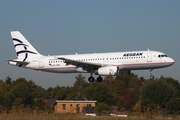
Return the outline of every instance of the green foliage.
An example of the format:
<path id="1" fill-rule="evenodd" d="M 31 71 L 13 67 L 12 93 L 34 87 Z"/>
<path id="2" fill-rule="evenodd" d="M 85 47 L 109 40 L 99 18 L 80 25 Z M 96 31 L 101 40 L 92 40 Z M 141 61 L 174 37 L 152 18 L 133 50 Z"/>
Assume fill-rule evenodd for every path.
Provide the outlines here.
<path id="1" fill-rule="evenodd" d="M 33 103 L 32 109 L 37 110 L 45 110 L 45 104 L 42 99 L 38 99 L 34 98 L 33 101 L 32 105 Z"/>
<path id="2" fill-rule="evenodd" d="M 57 86 L 50 91 L 50 98 L 62 99 L 63 96 L 66 90 L 66 88 L 64 87 L 60 87 L 59 85 Z"/>
<path id="3" fill-rule="evenodd" d="M 95 81 L 96 82 L 90 83 L 89 84 L 86 88 L 84 92 L 85 92 L 85 97 L 89 100 L 93 100 L 94 98 L 93 97 L 95 93 L 95 89 L 98 85 L 99 83 Z"/>
<path id="4" fill-rule="evenodd" d="M 11 82 L 11 84 L 8 83 L 8 84 L 1 81 L 0 84 L 0 97 L 4 99 L 1 99 L 0 101 L 0 105 L 3 106 L 3 109 L 9 109 L 13 106 L 21 106 L 25 107 L 30 106 L 32 109 L 36 103 L 35 101 L 34 103 L 34 99 L 41 99 L 42 104 L 42 98 L 45 98 L 46 91 L 42 88 L 39 86 L 35 85 L 35 84 L 32 80 L 28 81 L 24 78 L 19 78 L 16 80 Z"/>
<path id="5" fill-rule="evenodd" d="M 161 80 L 166 81 L 166 83 L 171 84 L 178 90 L 179 98 L 180 96 L 180 85 L 179 81 L 174 79 L 170 77 L 164 77 L 162 76 L 158 79 Z"/>
<path id="6" fill-rule="evenodd" d="M 79 75 L 75 77 L 76 79 L 75 83 L 74 81 L 73 89 L 74 91 L 83 92 L 85 87 L 89 85 L 88 84 L 86 81 L 84 76 L 81 75 L 83 74 L 77 74 Z"/>
<path id="7" fill-rule="evenodd" d="M 72 88 L 71 89 L 69 94 L 68 94 L 66 99 L 74 100 L 75 99 L 84 99 L 85 95 L 84 92 L 86 88 L 88 85 L 88 84 L 85 79 L 86 78 L 81 75 L 83 74 L 78 74 L 78 76 L 76 76 L 76 81 L 74 83 Z"/>
<path id="8" fill-rule="evenodd" d="M 95 93 L 93 95 L 93 99 L 98 101 L 99 102 L 103 102 L 109 105 L 113 105 L 116 104 L 115 97 L 113 93 L 111 92 L 110 87 L 111 86 L 107 87 L 106 88 L 106 84 L 103 82 L 99 84 L 98 85 L 95 89 L 94 87 Z"/>
<path id="9" fill-rule="evenodd" d="M 119 110 L 127 110 L 132 111 L 132 110 L 140 112 L 141 110 L 152 111 L 159 107 L 167 110 L 171 113 L 179 113 L 176 111 L 180 111 L 180 85 L 178 81 L 173 79 L 174 78 L 166 77 L 166 78 L 162 76 L 158 79 L 154 80 L 146 80 L 142 77 L 138 78 L 138 75 L 131 74 L 128 76 L 119 76 L 115 77 L 111 76 L 106 76 L 100 84 L 99 82 L 87 83 L 84 76 L 82 74 L 78 74 L 75 79 L 73 86 L 68 87 L 62 86 L 50 87 L 46 90 L 40 86 L 36 85 L 32 80 L 27 80 L 24 78 L 20 78 L 13 80 L 8 76 L 4 81 L 0 79 L 0 105 L 2 110 L 18 108 L 19 109 L 41 110 L 45 110 L 48 112 L 52 112 L 53 106 L 46 106 L 43 100 L 46 99 L 72 100 L 80 100 L 85 99 L 92 100 L 96 100 L 97 102 L 96 112 L 100 115 L 108 113 L 109 107 L 113 106 L 117 106 Z"/>
<path id="10" fill-rule="evenodd" d="M 163 80 L 150 80 L 146 82 L 145 83 L 142 88 L 140 94 L 141 104 L 142 108 L 147 108 L 149 106 L 155 105 L 155 104 L 160 106 L 161 108 L 165 108 L 166 104 L 170 99 L 178 97 L 178 91 L 174 85 L 172 84 L 170 84 Z"/>
<path id="11" fill-rule="evenodd" d="M 170 99 L 168 103 L 166 105 L 167 110 L 171 113 L 179 113 L 180 111 L 180 98 L 172 98 L 174 99 Z"/>
<path id="12" fill-rule="evenodd" d="M 107 114 L 109 109 L 109 106 L 105 103 L 98 103 L 95 110 L 96 114 L 99 115 Z"/>
<path id="13" fill-rule="evenodd" d="M 6 84 L 11 84 L 12 80 L 9 75 L 5 80 Z"/>
<path id="14" fill-rule="evenodd" d="M 132 74 L 131 77 L 133 78 L 129 80 L 130 81 L 125 84 L 122 80 L 115 80 L 117 79 L 112 77 L 114 76 L 106 76 L 102 82 L 101 83 L 95 82 L 88 84 L 90 85 L 86 87 L 85 94 L 88 99 L 92 100 L 97 100 L 98 102 L 102 102 L 107 104 L 109 105 L 113 105 L 118 106 L 119 109 L 124 108 L 131 109 L 134 104 L 139 100 L 139 89 L 141 88 L 142 84 L 142 83 L 137 77 L 137 76 Z M 124 77 L 127 78 L 127 76 Z"/>

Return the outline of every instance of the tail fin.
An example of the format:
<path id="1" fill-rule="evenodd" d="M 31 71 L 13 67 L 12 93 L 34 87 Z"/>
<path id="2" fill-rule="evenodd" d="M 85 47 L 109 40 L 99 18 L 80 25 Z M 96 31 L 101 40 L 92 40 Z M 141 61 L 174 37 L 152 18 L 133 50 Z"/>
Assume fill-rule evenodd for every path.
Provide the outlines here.
<path id="1" fill-rule="evenodd" d="M 27 40 L 26 39 L 19 31 L 11 31 L 11 34 L 13 42 L 15 49 L 18 59 L 22 59 L 24 61 L 29 58 L 35 57 L 42 56 Z"/>

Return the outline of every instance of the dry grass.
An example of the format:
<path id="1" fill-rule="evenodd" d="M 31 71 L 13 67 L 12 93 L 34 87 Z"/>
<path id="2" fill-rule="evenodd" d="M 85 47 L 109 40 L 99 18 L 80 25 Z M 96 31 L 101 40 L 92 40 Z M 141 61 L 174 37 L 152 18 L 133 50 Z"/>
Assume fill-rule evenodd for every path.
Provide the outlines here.
<path id="1" fill-rule="evenodd" d="M 11 113 L 5 114 L 1 113 L 0 116 L 0 120 L 80 120 L 78 119 L 87 120 L 171 120 L 169 119 L 175 120 L 179 120 L 180 118 L 180 117 L 176 116 L 177 117 L 161 117 L 155 116 L 157 117 L 150 118 L 146 116 L 133 116 L 125 118 L 116 117 L 108 116 L 95 116 L 97 117 L 90 116 L 86 116 L 82 114 L 61 114 L 49 113 L 51 114 L 44 113 L 30 112 L 32 113 L 22 112 L 18 113 L 20 112 L 16 113 Z"/>
<path id="2" fill-rule="evenodd" d="M 80 120 L 78 119 L 87 120 L 172 120 L 180 120 L 180 116 L 170 116 L 162 117 L 162 113 L 157 111 L 153 113 L 154 115 L 152 116 L 152 113 L 150 113 L 146 112 L 146 114 L 136 113 L 129 115 L 129 117 L 125 118 L 118 117 L 106 116 L 86 116 L 83 114 L 57 114 L 52 111 L 51 113 L 37 111 L 35 110 L 33 111 L 29 108 L 24 109 L 18 108 L 12 108 L 11 111 L 1 112 L 0 115 L 0 120 Z"/>

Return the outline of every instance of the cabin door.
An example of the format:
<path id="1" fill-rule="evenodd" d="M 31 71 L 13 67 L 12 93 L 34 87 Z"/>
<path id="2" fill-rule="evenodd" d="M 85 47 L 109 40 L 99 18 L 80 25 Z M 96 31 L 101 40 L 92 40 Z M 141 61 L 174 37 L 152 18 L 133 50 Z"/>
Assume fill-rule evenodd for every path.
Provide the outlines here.
<path id="1" fill-rule="evenodd" d="M 44 64 L 42 63 L 44 63 L 44 59 L 42 58 L 40 58 L 39 61 L 39 68 L 44 68 Z"/>
<path id="2" fill-rule="evenodd" d="M 147 53 L 147 62 L 152 62 L 152 53 L 153 52 L 149 51 Z"/>

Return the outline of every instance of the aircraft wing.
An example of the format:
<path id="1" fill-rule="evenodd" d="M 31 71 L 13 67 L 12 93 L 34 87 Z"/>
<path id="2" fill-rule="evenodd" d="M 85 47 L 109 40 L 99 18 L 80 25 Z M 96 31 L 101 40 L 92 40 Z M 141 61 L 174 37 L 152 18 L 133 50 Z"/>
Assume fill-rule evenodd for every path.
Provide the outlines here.
<path id="1" fill-rule="evenodd" d="M 68 66 L 70 64 L 78 67 L 82 67 L 83 69 L 88 71 L 93 70 L 100 67 L 105 66 L 111 66 L 109 64 L 105 64 L 95 63 L 90 62 L 80 61 L 75 60 L 63 57 L 59 57 L 56 59 L 60 59 L 64 61 L 64 64 L 65 62 Z"/>

